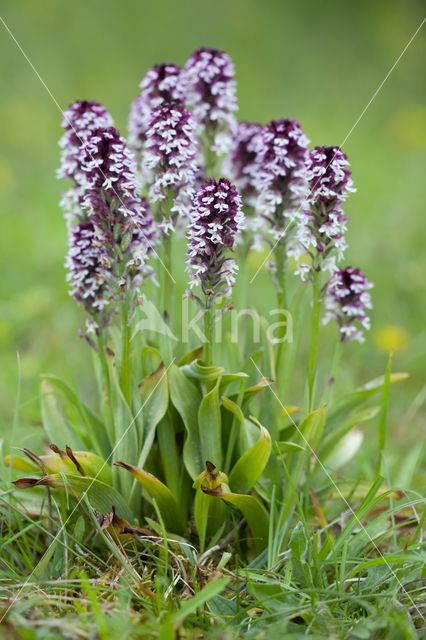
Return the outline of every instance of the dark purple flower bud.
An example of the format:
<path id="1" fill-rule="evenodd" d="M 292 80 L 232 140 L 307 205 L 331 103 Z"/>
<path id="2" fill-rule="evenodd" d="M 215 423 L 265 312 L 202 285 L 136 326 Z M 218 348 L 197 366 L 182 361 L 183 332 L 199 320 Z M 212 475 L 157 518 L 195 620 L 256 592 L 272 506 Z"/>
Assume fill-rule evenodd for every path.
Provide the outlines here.
<path id="1" fill-rule="evenodd" d="M 278 119 L 270 122 L 262 129 L 261 134 L 257 139 L 258 143 L 258 149 L 254 182 L 258 193 L 257 205 L 264 219 L 268 221 L 271 226 L 271 232 L 276 242 L 284 236 L 287 223 L 295 220 L 297 211 L 307 194 L 307 186 L 306 163 L 308 151 L 306 147 L 309 141 L 300 127 L 300 123 L 293 119 Z"/>
<path id="2" fill-rule="evenodd" d="M 165 103 L 153 110 L 146 134 L 147 137 L 143 157 L 143 165 L 146 170 L 151 172 L 153 181 L 149 193 L 153 202 L 168 200 L 172 202 L 171 211 L 171 216 L 167 216 L 168 211 L 163 213 L 161 224 L 164 232 L 173 227 L 173 222 L 177 216 L 189 216 L 197 172 L 196 156 L 197 148 L 194 132 L 194 125 L 190 112 L 180 103 Z"/>
<path id="3" fill-rule="evenodd" d="M 96 234 L 96 229 L 89 220 L 72 226 L 69 230 L 69 250 L 66 262 L 68 270 L 67 279 L 71 285 L 71 293 L 77 302 L 82 303 L 89 314 L 93 316 L 98 316 L 103 314 L 112 297 L 111 282 L 111 265 L 106 251 L 101 240 Z"/>
<path id="4" fill-rule="evenodd" d="M 185 80 L 188 105 L 192 108 L 194 119 L 197 124 L 199 133 L 207 135 L 213 150 L 218 156 L 229 151 L 231 136 L 236 127 L 234 112 L 238 109 L 236 97 L 236 84 L 234 79 L 235 71 L 231 58 L 225 53 L 214 48 L 201 48 L 194 52 L 187 62 L 185 68 Z"/>
<path id="5" fill-rule="evenodd" d="M 325 312 L 324 323 L 328 322 L 330 318 L 335 318 L 339 326 L 342 341 L 344 342 L 351 339 L 364 342 L 363 331 L 370 329 L 370 321 L 365 309 L 372 309 L 371 297 L 368 292 L 373 286 L 360 270 L 350 267 L 344 269 L 340 269 L 333 273 L 327 288 L 325 298 Z"/>
<path id="6" fill-rule="evenodd" d="M 258 139 L 262 130 L 262 126 L 256 123 L 240 122 L 232 138 L 232 143 L 229 155 L 225 162 L 225 171 L 236 186 L 242 196 L 244 202 L 250 205 L 254 205 L 254 197 L 255 193 L 254 180 L 256 173 L 256 161 L 259 141 Z"/>
<path id="7" fill-rule="evenodd" d="M 336 258 L 330 254 L 334 251 L 340 261 L 347 246 L 344 235 L 348 218 L 344 215 L 341 205 L 350 193 L 355 191 L 348 166 L 347 156 L 336 146 L 317 147 L 310 152 L 307 164 L 307 176 L 309 180 L 310 189 L 307 199 L 307 208 L 301 215 L 297 234 L 298 246 L 293 253 L 297 259 L 298 255 L 310 253 L 313 265 L 299 264 L 298 272 L 303 276 L 312 268 L 334 271 Z"/>
<path id="8" fill-rule="evenodd" d="M 228 250 L 232 250 L 238 233 L 243 227 L 244 217 L 241 207 L 241 198 L 235 186 L 227 178 L 222 178 L 218 181 L 212 179 L 201 186 L 194 199 L 188 236 L 189 240 L 187 264 L 191 275 L 190 288 L 200 284 L 204 295 L 215 297 L 219 295 L 228 296 L 235 281 L 235 274 L 238 268 L 234 258 L 228 256 Z"/>
<path id="9" fill-rule="evenodd" d="M 171 63 L 165 63 L 155 66 L 149 70 L 140 84 L 141 94 L 135 99 L 131 105 L 128 127 L 129 135 L 129 144 L 136 152 L 141 152 L 144 144 L 147 130 L 153 109 L 158 107 L 165 102 L 184 101 L 184 93 L 183 72 L 182 68 Z"/>

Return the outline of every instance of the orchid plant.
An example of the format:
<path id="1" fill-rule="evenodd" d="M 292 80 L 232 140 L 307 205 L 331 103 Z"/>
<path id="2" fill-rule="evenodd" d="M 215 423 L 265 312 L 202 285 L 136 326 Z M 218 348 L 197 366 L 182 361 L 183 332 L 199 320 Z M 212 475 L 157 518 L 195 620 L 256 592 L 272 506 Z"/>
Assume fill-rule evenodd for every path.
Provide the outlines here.
<path id="1" fill-rule="evenodd" d="M 369 328 L 370 284 L 358 269 L 342 266 L 347 218 L 341 206 L 353 189 L 347 157 L 337 146 L 317 146 L 309 151 L 309 141 L 297 120 L 284 117 L 265 124 L 238 122 L 233 61 L 222 51 L 202 48 L 194 53 L 183 68 L 171 63 L 154 66 L 141 82 L 141 92 L 130 107 L 128 142 L 118 132 L 108 111 L 97 102 L 77 101 L 64 113 L 60 176 L 70 183 L 61 202 L 70 238 L 66 264 L 71 294 L 86 313 L 86 328 L 81 332 L 93 354 L 99 397 L 88 406 L 70 386 L 52 374 L 43 378 L 41 411 L 49 450 L 40 456 L 26 450 L 5 459 L 16 469 L 38 475 L 15 480 L 16 488 L 41 487 L 59 490 L 78 506 L 88 504 L 101 526 L 119 534 L 137 533 L 142 524 L 180 536 L 198 536 L 200 548 L 232 530 L 256 550 L 263 550 L 268 542 L 272 503 L 281 505 L 277 520 L 283 531 L 282 544 L 288 538 L 298 493 L 324 474 L 329 456 L 335 457 L 349 430 L 376 415 L 379 408 L 359 409 L 372 394 L 399 377 L 387 375 L 339 398 L 318 380 L 318 346 L 321 323 L 335 318 L 340 334 L 340 351 L 351 340 L 363 341 L 363 331 Z M 245 357 L 233 371 L 223 348 L 218 356 L 215 326 L 232 311 L 232 295 L 239 269 L 246 270 L 247 253 L 266 246 L 279 310 L 289 310 L 295 319 L 311 314 L 310 352 L 302 374 L 295 364 L 300 345 L 300 331 L 296 330 L 291 344 L 282 332 L 275 341 L 264 337 L 261 350 L 253 355 L 243 333 L 240 342 Z M 181 298 L 193 301 L 204 322 L 203 339 L 187 352 L 173 334 Z M 168 330 L 158 339 L 140 320 L 151 302 Z M 291 381 L 297 371 L 306 377 L 304 397 L 291 397 Z M 175 286 L 173 271 L 186 269 L 189 283 L 182 291 Z M 186 261 L 175 248 L 184 237 L 187 241 Z M 309 280 L 310 300 L 305 299 Z"/>

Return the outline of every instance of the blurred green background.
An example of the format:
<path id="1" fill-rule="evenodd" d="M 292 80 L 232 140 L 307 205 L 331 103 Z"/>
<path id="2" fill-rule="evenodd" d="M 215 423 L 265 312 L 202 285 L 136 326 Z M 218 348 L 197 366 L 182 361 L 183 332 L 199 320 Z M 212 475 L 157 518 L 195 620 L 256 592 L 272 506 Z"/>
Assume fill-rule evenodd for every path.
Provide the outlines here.
<path id="1" fill-rule="evenodd" d="M 198 46 L 216 46 L 229 52 L 236 65 L 241 119 L 263 121 L 287 115 L 298 118 L 313 144 L 341 144 L 425 16 L 425 4 L 420 0 L 378 0 L 371 2 L 256 0 L 132 0 L 17 1 L 1 0 L 2 16 L 59 105 L 55 104 L 4 27 L 0 24 L 0 61 L 2 80 L 0 107 L 1 276 L 0 281 L 0 415 L 6 437 L 12 421 L 18 379 L 16 353 L 20 354 L 22 377 L 20 424 L 26 427 L 21 444 L 37 433 L 39 374 L 47 370 L 63 376 L 88 394 L 91 387 L 91 359 L 87 346 L 76 336 L 84 315 L 68 295 L 63 266 L 67 234 L 58 204 L 64 185 L 55 180 L 62 109 L 78 98 L 97 99 L 106 105 L 125 134 L 129 104 L 138 92 L 138 84 L 147 69 L 157 62 L 172 61 L 182 64 Z M 347 261 L 362 268 L 375 283 L 372 330 L 365 345 L 350 347 L 345 356 L 348 382 L 363 382 L 383 372 L 390 347 L 395 349 L 394 370 L 410 371 L 411 379 L 392 390 L 390 423 L 394 440 L 415 445 L 424 429 L 426 334 L 424 318 L 426 259 L 425 255 L 426 225 L 424 194 L 426 135 L 426 76 L 424 72 L 426 26 L 419 33 L 345 143 L 358 191 L 347 201 L 346 212 L 350 216 Z M 263 272 L 252 291 L 254 298 L 268 277 Z"/>

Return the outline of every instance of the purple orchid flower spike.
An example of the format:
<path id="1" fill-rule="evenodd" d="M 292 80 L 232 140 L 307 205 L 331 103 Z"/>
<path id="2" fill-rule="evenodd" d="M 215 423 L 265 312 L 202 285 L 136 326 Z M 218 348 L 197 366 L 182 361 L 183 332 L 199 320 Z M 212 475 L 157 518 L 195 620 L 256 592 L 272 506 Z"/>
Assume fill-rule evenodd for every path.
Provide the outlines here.
<path id="1" fill-rule="evenodd" d="M 333 318 L 338 322 L 342 343 L 351 340 L 364 341 L 364 330 L 370 329 L 370 320 L 365 310 L 372 308 L 371 297 L 368 292 L 373 286 L 359 269 L 347 267 L 337 270 L 332 276 L 326 290 L 324 324 Z"/>
<path id="2" fill-rule="evenodd" d="M 183 72 L 182 68 L 172 63 L 165 63 L 155 66 L 147 72 L 140 84 L 141 92 L 139 96 L 132 102 L 131 107 L 128 126 L 129 136 L 129 145 L 131 149 L 138 153 L 142 152 L 146 138 L 146 134 L 152 114 L 152 111 L 161 105 L 166 102 L 183 101 L 185 97 L 184 93 Z"/>
<path id="3" fill-rule="evenodd" d="M 236 97 L 235 69 L 231 59 L 227 54 L 214 48 L 201 48 L 194 52 L 185 65 L 186 100 L 188 105 L 192 110 L 193 116 L 196 123 L 198 135 L 206 140 L 205 156 L 207 156 L 212 152 L 218 156 L 228 152 L 231 144 L 232 135 L 236 128 L 236 121 L 234 113 L 238 108 Z"/>
<path id="4" fill-rule="evenodd" d="M 226 178 L 222 178 L 218 181 L 211 179 L 202 186 L 195 196 L 188 235 L 189 239 L 187 266 L 187 270 L 191 274 L 190 287 L 200 285 L 204 294 L 212 305 L 215 298 L 219 296 L 229 297 L 235 281 L 235 274 L 238 269 L 235 259 L 229 256 L 229 252 L 234 246 L 237 235 L 244 225 L 244 216 L 241 208 L 242 204 L 240 196 L 235 186 Z"/>
<path id="5" fill-rule="evenodd" d="M 194 134 L 194 125 L 190 112 L 179 102 L 165 103 L 153 110 L 147 131 L 143 162 L 144 169 L 152 174 L 152 182 L 149 192 L 152 202 L 159 203 L 160 229 L 166 234 L 173 228 L 177 218 L 188 218 L 190 210 L 198 171 L 196 160 L 197 146 Z M 168 210 L 162 210 L 165 203 Z"/>
<path id="6" fill-rule="evenodd" d="M 258 139 L 258 148 L 254 183 L 258 192 L 257 206 L 263 218 L 268 224 L 267 232 L 278 242 L 286 233 L 286 225 L 296 219 L 297 211 L 306 196 L 308 181 L 306 168 L 308 140 L 297 121 L 293 119 L 278 119 L 270 122 L 263 128 Z"/>
<path id="7" fill-rule="evenodd" d="M 310 152 L 307 164 L 307 173 L 310 189 L 306 202 L 306 208 L 301 214 L 293 254 L 296 259 L 307 254 L 311 256 L 311 265 L 301 261 L 298 266 L 298 273 L 304 278 L 313 269 L 317 271 L 326 270 L 333 272 L 336 268 L 336 259 L 341 260 L 347 246 L 345 236 L 347 217 L 343 214 L 342 205 L 350 193 L 355 191 L 347 158 L 338 146 L 317 147 Z"/>

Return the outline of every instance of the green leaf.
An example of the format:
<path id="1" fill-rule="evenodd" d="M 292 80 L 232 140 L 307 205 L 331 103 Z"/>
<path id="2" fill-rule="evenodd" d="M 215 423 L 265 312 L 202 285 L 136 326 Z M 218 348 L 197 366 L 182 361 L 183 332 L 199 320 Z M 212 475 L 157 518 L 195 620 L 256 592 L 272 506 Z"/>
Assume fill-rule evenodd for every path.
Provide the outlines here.
<path id="1" fill-rule="evenodd" d="M 315 450 L 320 440 L 325 424 L 325 406 L 312 412 L 302 421 L 295 435 L 299 440 L 298 444 L 302 447 L 302 451 L 289 452 L 286 459 L 285 464 L 292 482 L 288 482 L 284 492 L 280 517 L 280 527 L 285 524 L 293 508 L 297 489 L 308 460 L 311 456 L 312 450 Z"/>
<path id="2" fill-rule="evenodd" d="M 187 365 L 196 360 L 201 358 L 203 353 L 204 348 L 202 344 L 184 355 L 178 363 L 181 368 L 183 365 Z"/>
<path id="3" fill-rule="evenodd" d="M 13 453 L 13 455 L 7 455 L 3 457 L 4 464 L 8 467 L 12 464 L 12 468 L 21 471 L 30 473 L 34 471 L 39 471 L 39 467 L 33 462 L 28 459 Z"/>
<path id="4" fill-rule="evenodd" d="M 220 377 L 214 388 L 208 393 L 204 397 L 199 408 L 198 416 L 199 434 L 201 444 L 202 458 L 204 462 L 208 460 L 212 461 L 216 468 L 221 469 L 223 463 L 220 406 L 219 401 L 219 393 Z"/>
<path id="5" fill-rule="evenodd" d="M 177 446 L 175 429 L 173 418 L 176 418 L 176 414 L 172 414 L 173 409 L 172 406 L 157 426 L 157 436 L 158 446 L 160 454 L 165 482 L 175 496 L 179 503 L 182 504 L 182 473 L 181 456 Z"/>
<path id="6" fill-rule="evenodd" d="M 312 583 L 310 567 L 307 561 L 307 556 L 309 547 L 309 543 L 304 526 L 302 522 L 298 522 L 293 530 L 289 543 L 290 550 L 291 550 L 290 558 L 293 570 L 293 575 L 296 582 L 301 586 L 305 586 Z"/>
<path id="7" fill-rule="evenodd" d="M 208 382 L 214 381 L 225 372 L 225 369 L 222 367 L 207 365 L 202 361 L 197 359 L 188 364 L 180 367 L 181 371 L 189 378 L 191 378 Z"/>
<path id="8" fill-rule="evenodd" d="M 194 503 L 194 519 L 199 539 L 200 553 L 204 552 L 207 528 L 209 508 L 210 504 L 214 499 L 202 491 L 201 488 L 197 488 Z"/>
<path id="9" fill-rule="evenodd" d="M 233 491 L 237 493 L 249 493 L 263 472 L 270 456 L 271 448 L 271 438 L 269 432 L 260 424 L 260 433 L 259 440 L 238 459 L 231 472 L 229 478 L 229 484 Z"/>
<path id="10" fill-rule="evenodd" d="M 184 529 L 184 525 L 182 515 L 175 498 L 166 485 L 164 484 L 153 475 L 146 471 L 137 467 L 121 462 L 115 462 L 117 466 L 122 467 L 131 473 L 145 489 L 152 499 L 156 500 L 162 516 L 168 530 L 175 533 L 183 533 Z"/>
<path id="11" fill-rule="evenodd" d="M 112 474 L 110 466 L 106 463 L 104 459 L 90 452 L 82 451 L 72 451 L 72 454 L 88 477 L 95 477 L 106 484 L 112 484 Z M 65 451 L 61 451 L 60 454 L 52 452 L 45 455 L 37 456 L 48 474 L 63 473 L 74 475 L 78 472 L 75 464 Z M 31 458 L 25 459 L 17 456 L 13 456 L 13 468 L 28 472 L 39 472 L 40 468 Z M 5 464 L 9 464 L 9 455 L 5 460 Z"/>
<path id="12" fill-rule="evenodd" d="M 238 611 L 238 604 L 234 600 L 218 595 L 209 600 L 208 605 L 209 609 L 214 615 L 219 616 L 223 619 L 227 618 L 231 620 L 235 617 Z"/>
<path id="13" fill-rule="evenodd" d="M 382 472 L 384 449 L 385 451 L 386 434 L 387 412 L 388 406 L 389 388 L 391 376 L 392 352 L 389 356 L 385 375 L 385 379 L 383 389 L 382 403 L 380 419 L 378 431 L 378 459 L 376 469 L 376 473 L 378 476 Z"/>
<path id="14" fill-rule="evenodd" d="M 118 373 L 114 359 L 110 358 L 108 362 L 109 375 L 111 384 L 110 387 L 110 396 L 109 400 L 113 414 L 115 436 L 115 442 L 113 451 L 112 460 L 123 459 L 134 465 L 137 461 L 139 448 L 138 437 L 135 420 L 133 416 L 130 408 L 123 394 L 121 387 Z M 116 486 L 120 489 L 121 493 L 127 497 L 132 504 L 132 508 L 136 508 L 136 503 L 137 497 L 132 490 L 132 481 L 130 477 L 123 474 L 114 474 L 114 478 L 117 482 Z"/>
<path id="15" fill-rule="evenodd" d="M 351 407 L 359 404 L 367 399 L 375 393 L 383 389 L 385 382 L 385 376 L 381 376 L 372 380 L 355 390 L 338 398 L 329 413 L 329 417 L 333 417 L 340 412 Z M 407 373 L 395 373 L 390 376 L 389 384 L 392 384 L 407 379 L 410 375 Z"/>
<path id="16" fill-rule="evenodd" d="M 201 607 L 212 598 L 213 598 L 222 592 L 229 583 L 229 578 L 220 578 L 212 580 L 200 591 L 190 599 L 185 601 L 176 613 L 170 615 L 169 621 L 172 625 L 172 629 L 176 631 L 188 615 L 193 614 L 197 609 Z M 159 636 L 163 640 L 163 635 Z M 169 636 L 172 638 L 175 636 Z"/>
<path id="17" fill-rule="evenodd" d="M 245 389 L 243 400 L 243 410 L 257 394 L 266 387 L 270 386 L 274 382 L 268 378 L 263 377 L 254 385 Z M 232 402 L 236 403 L 238 397 L 238 393 L 235 393 L 228 397 Z"/>
<path id="18" fill-rule="evenodd" d="M 254 423 L 246 419 L 241 409 L 238 404 L 229 398 L 224 396 L 221 400 L 224 407 L 234 415 L 240 425 L 240 450 L 241 454 L 248 450 L 250 447 L 254 446 L 258 436 L 258 430 Z"/>
<path id="19" fill-rule="evenodd" d="M 98 455 L 107 455 L 110 450 L 110 446 L 106 431 L 105 426 L 98 416 L 81 400 L 76 392 L 66 383 L 57 376 L 50 374 L 42 374 L 42 378 L 52 387 L 63 393 L 70 403 L 77 411 L 83 423 L 85 424 L 89 438 L 85 438 L 85 445 L 91 448 L 96 447 Z M 61 443 L 65 445 L 70 443 Z"/>
<path id="20" fill-rule="evenodd" d="M 224 395 L 221 399 L 223 406 L 235 416 L 240 424 L 240 425 L 244 423 L 245 418 L 240 407 L 236 402 L 225 396 Z"/>
<path id="21" fill-rule="evenodd" d="M 352 429 L 375 417 L 381 407 L 375 406 L 357 412 L 347 419 L 342 422 L 341 426 L 333 430 L 323 438 L 318 449 L 318 458 L 323 461 L 332 454 L 343 437 Z"/>
<path id="22" fill-rule="evenodd" d="M 41 384 L 41 414 L 43 425 L 49 440 L 52 442 L 59 442 L 62 447 L 68 445 L 73 449 L 84 449 L 84 444 L 83 440 L 75 429 L 73 429 L 66 419 L 63 413 L 59 408 L 57 399 L 53 389 L 47 381 L 43 380 Z"/>
<path id="23" fill-rule="evenodd" d="M 209 495 L 209 492 L 219 489 L 222 483 L 227 484 L 228 480 L 227 476 L 222 472 L 214 472 L 214 467 L 211 462 L 207 462 L 205 471 L 201 473 L 195 481 L 192 487 L 197 490 L 194 505 L 194 517 L 200 542 L 200 547 L 201 553 L 204 549 L 206 535 L 207 531 L 211 534 L 215 533 L 220 528 L 224 521 L 226 507 L 224 503 Z M 206 492 L 201 488 L 202 484 L 207 490 Z"/>
<path id="24" fill-rule="evenodd" d="M 289 546 L 292 552 L 292 555 L 296 558 L 301 562 L 303 562 L 306 560 L 306 556 L 309 546 L 309 542 L 307 538 L 305 530 L 302 522 L 298 522 L 294 528 L 290 539 Z"/>
<path id="25" fill-rule="evenodd" d="M 258 553 L 264 550 L 268 544 L 269 528 L 269 517 L 264 507 L 257 499 L 250 495 L 244 495 L 230 492 L 226 492 L 219 496 L 222 499 L 238 508 L 243 514 L 251 531 L 255 547 Z"/>
<path id="26" fill-rule="evenodd" d="M 148 456 L 151 450 L 155 435 L 156 427 L 165 415 L 167 411 L 169 398 L 168 385 L 166 370 L 164 363 L 161 362 L 157 369 L 150 375 L 145 378 L 139 385 L 139 389 L 142 409 L 141 411 L 143 427 L 143 434 L 140 434 L 140 440 L 143 444 L 138 461 L 138 466 L 142 467 L 145 463 Z"/>
<path id="27" fill-rule="evenodd" d="M 299 427 L 298 434 L 302 433 L 302 439 L 303 445 L 309 446 L 309 450 L 313 449 L 315 450 L 320 440 L 325 424 L 326 411 L 324 406 L 310 413 L 302 422 Z"/>
<path id="28" fill-rule="evenodd" d="M 340 534 L 333 545 L 332 549 L 328 538 L 326 540 L 320 552 L 320 558 L 325 559 L 330 552 L 335 556 L 348 538 L 350 538 L 355 528 L 360 526 L 365 517 L 375 506 L 376 500 L 380 501 L 383 497 L 383 493 L 376 499 L 376 495 L 383 482 L 383 477 L 379 476 L 375 478 L 375 479 L 369 490 L 356 510 L 351 512 L 353 515 Z M 388 492 L 390 495 L 391 491 Z"/>
<path id="29" fill-rule="evenodd" d="M 274 451 L 276 451 L 277 455 L 281 455 L 289 453 L 304 451 L 305 447 L 290 441 L 278 441 L 274 443 Z"/>
<path id="30" fill-rule="evenodd" d="M 34 580 L 40 580 L 52 577 L 50 572 L 52 568 L 52 560 L 53 556 L 59 545 L 59 544 L 63 544 L 57 535 L 52 540 L 50 544 L 47 548 L 39 561 L 37 562 L 31 575 Z"/>
<path id="31" fill-rule="evenodd" d="M 223 393 L 228 385 L 237 380 L 247 379 L 249 378 L 248 374 L 247 374 L 243 372 L 239 372 L 235 373 L 225 373 L 221 378 L 220 390 L 222 394 Z"/>
<path id="32" fill-rule="evenodd" d="M 183 457 L 185 466 L 192 480 L 195 480 L 204 468 L 204 463 L 202 458 L 199 432 L 198 427 L 198 412 L 201 399 L 201 394 L 176 365 L 170 365 L 168 372 L 169 390 L 172 403 L 182 418 L 186 431 L 186 436 L 183 449 Z"/>
<path id="33" fill-rule="evenodd" d="M 91 477 L 95 477 L 106 484 L 112 484 L 112 472 L 111 468 L 104 459 L 93 453 L 85 451 L 73 451 L 74 456 L 83 469 L 87 476 Z M 68 461 L 61 460 L 71 468 L 75 470 L 74 465 L 68 465 Z"/>
<path id="34" fill-rule="evenodd" d="M 395 572 L 389 565 L 396 564 L 407 565 L 408 563 L 413 564 L 419 563 L 424 565 L 425 558 L 420 555 L 406 553 L 402 554 L 386 555 L 378 558 L 374 558 L 363 562 L 356 567 L 345 576 L 345 580 L 351 579 L 359 573 L 364 573 L 367 568 L 384 565 L 388 571 Z"/>
<path id="35" fill-rule="evenodd" d="M 141 353 L 142 367 L 144 372 L 148 371 L 152 371 L 161 364 L 162 360 L 161 354 L 155 347 L 147 345 L 143 347 Z"/>
<path id="36" fill-rule="evenodd" d="M 64 491 L 79 499 L 86 495 L 93 508 L 104 514 L 110 513 L 111 505 L 115 507 L 117 515 L 132 522 L 133 516 L 127 503 L 117 491 L 113 487 L 106 484 L 97 479 L 82 476 L 63 474 L 52 474 L 39 478 L 21 478 L 13 483 L 19 488 L 29 488 L 39 486 L 45 486 Z"/>

